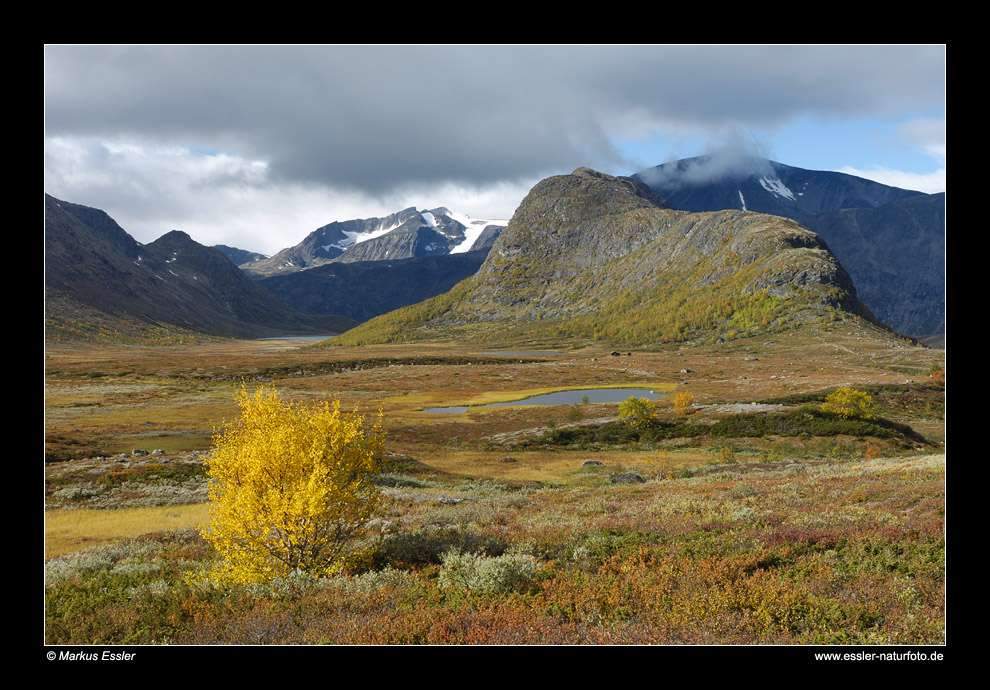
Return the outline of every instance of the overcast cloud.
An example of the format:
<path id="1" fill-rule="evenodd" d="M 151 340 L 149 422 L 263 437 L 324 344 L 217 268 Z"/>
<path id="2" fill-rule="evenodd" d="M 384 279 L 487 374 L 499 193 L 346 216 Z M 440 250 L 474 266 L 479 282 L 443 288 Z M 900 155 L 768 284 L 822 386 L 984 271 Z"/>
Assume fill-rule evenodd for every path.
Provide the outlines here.
<path id="1" fill-rule="evenodd" d="M 507 217 L 537 179 L 584 165 L 624 175 L 665 161 L 641 159 L 627 142 L 659 136 L 716 138 L 733 131 L 756 132 L 765 137 L 798 118 L 816 117 L 829 122 L 944 110 L 945 47 L 500 46 L 407 46 L 217 47 L 130 47 L 48 46 L 45 50 L 45 191 L 74 202 L 103 208 L 143 243 L 175 228 L 206 244 L 222 242 L 271 253 L 330 221 L 394 212 L 405 205 L 445 205 L 478 217 Z M 944 160 L 944 118 L 905 120 L 900 136 Z"/>

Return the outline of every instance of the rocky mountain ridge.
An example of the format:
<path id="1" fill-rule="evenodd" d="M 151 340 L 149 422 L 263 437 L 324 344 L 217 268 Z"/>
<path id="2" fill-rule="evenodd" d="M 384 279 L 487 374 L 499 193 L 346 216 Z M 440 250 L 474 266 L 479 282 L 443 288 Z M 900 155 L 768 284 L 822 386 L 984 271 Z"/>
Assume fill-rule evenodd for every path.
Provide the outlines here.
<path id="1" fill-rule="evenodd" d="M 346 334 L 341 341 L 349 343 L 427 337 L 441 333 L 480 338 L 485 334 L 606 339 L 616 343 L 645 344 L 682 340 L 721 338 L 779 328 L 802 319 L 857 317 L 873 320 L 870 310 L 858 300 L 852 280 L 821 239 L 792 220 L 738 210 L 696 214 L 672 209 L 670 204 L 638 179 L 611 176 L 581 167 L 569 175 L 549 177 L 536 185 L 524 199 L 478 272 L 446 294 L 374 320 Z"/>
<path id="2" fill-rule="evenodd" d="M 488 248 L 505 225 L 492 221 L 473 219 L 454 213 L 443 207 L 427 210 L 418 210 L 413 206 L 385 217 L 337 221 L 318 228 L 296 245 L 282 250 L 271 257 L 245 263 L 240 266 L 248 275 L 257 280 L 277 275 L 285 275 L 335 262 L 381 261 L 444 255 Z"/>
<path id="3" fill-rule="evenodd" d="M 80 313 L 96 315 L 110 323 L 144 324 L 158 328 L 174 328 L 218 336 L 255 337 L 292 333 L 307 334 L 338 332 L 355 323 L 342 317 L 320 318 L 298 312 L 248 279 L 221 251 L 195 243 L 185 232 L 173 231 L 146 245 L 139 244 L 103 211 L 45 196 L 45 253 L 46 321 L 53 333 L 78 318 Z"/>

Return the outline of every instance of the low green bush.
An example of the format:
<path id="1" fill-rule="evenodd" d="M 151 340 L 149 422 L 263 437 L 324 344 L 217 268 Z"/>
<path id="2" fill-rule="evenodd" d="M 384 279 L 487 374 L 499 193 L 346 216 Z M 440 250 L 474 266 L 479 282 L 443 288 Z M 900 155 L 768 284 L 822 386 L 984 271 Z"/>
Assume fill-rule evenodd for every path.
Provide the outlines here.
<path id="1" fill-rule="evenodd" d="M 504 594 L 523 587 L 534 580 L 537 572 L 537 562 L 531 555 L 508 553 L 495 557 L 455 551 L 451 551 L 444 556 L 439 575 L 438 584 L 441 589 L 456 590 L 477 594 L 494 595 Z"/>
<path id="2" fill-rule="evenodd" d="M 592 427 L 579 427 L 547 429 L 538 443 L 541 445 L 586 447 L 590 445 L 608 446 L 621 445 L 647 444 L 666 439 L 698 437 L 707 433 L 708 428 L 705 424 L 689 423 L 670 423 L 654 420 L 651 424 L 637 427 L 617 422 L 612 422 Z"/>
<path id="3" fill-rule="evenodd" d="M 905 437 L 923 442 L 923 438 L 906 425 L 879 418 L 867 419 L 843 416 L 819 410 L 816 406 L 809 405 L 792 412 L 777 412 L 761 414 L 742 414 L 727 416 L 710 427 L 711 436 L 727 438 L 776 436 L 831 436 L 842 435 L 883 438 Z"/>
<path id="4" fill-rule="evenodd" d="M 490 556 L 498 556 L 504 554 L 507 548 L 504 542 L 496 538 L 479 535 L 456 528 L 440 527 L 432 527 L 412 532 L 405 532 L 387 535 L 371 551 L 370 565 L 375 570 L 381 570 L 387 567 L 406 569 L 420 566 L 441 564 L 445 555 L 452 551 Z"/>

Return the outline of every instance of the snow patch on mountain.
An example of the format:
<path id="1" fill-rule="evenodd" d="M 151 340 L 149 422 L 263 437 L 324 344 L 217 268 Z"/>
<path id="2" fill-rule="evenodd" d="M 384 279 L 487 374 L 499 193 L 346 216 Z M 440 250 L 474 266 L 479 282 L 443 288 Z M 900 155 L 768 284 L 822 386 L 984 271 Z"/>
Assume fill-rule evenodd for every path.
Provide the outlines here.
<path id="1" fill-rule="evenodd" d="M 451 212 L 447 214 L 453 219 L 465 226 L 464 239 L 461 243 L 450 249 L 450 254 L 465 253 L 471 250 L 476 242 L 488 225 L 508 226 L 508 220 L 474 219 L 467 215 Z"/>
<path id="2" fill-rule="evenodd" d="M 738 194 L 740 199 L 741 206 L 743 211 L 747 211 L 745 200 L 741 190 L 738 190 Z"/>
<path id="3" fill-rule="evenodd" d="M 346 237 L 336 243 L 323 246 L 325 251 L 332 247 L 337 249 L 344 250 L 353 245 L 383 236 L 399 227 L 402 223 L 397 223 L 388 226 L 382 225 L 378 229 L 368 232 L 342 231 Z"/>
<path id="4" fill-rule="evenodd" d="M 791 200 L 795 200 L 795 196 L 791 190 L 785 186 L 781 180 L 777 178 L 763 177 L 759 181 L 761 186 L 769 192 L 778 196 Z"/>

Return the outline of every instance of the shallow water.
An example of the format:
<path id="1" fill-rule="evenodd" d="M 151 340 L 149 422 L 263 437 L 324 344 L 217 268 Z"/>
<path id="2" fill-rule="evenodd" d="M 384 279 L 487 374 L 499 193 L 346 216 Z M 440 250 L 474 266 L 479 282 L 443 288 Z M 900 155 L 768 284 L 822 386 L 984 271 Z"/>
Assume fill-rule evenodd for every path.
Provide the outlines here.
<path id="1" fill-rule="evenodd" d="M 485 351 L 478 354 L 487 355 L 506 355 L 519 356 L 542 355 L 559 355 L 566 354 L 568 353 L 557 351 L 543 351 L 539 350 L 525 351 L 495 350 L 490 351 Z"/>
<path id="2" fill-rule="evenodd" d="M 539 405 L 545 406 L 583 404 L 587 395 L 587 403 L 610 403 L 621 402 L 631 397 L 647 398 L 653 400 L 664 397 L 664 394 L 660 394 L 648 389 L 616 388 L 614 389 L 583 389 L 563 391 L 538 395 L 515 401 L 491 403 L 483 405 L 470 406 L 476 408 L 510 407 L 514 406 Z M 439 413 L 461 413 L 469 410 L 469 406 L 426 408 L 422 412 Z"/>

